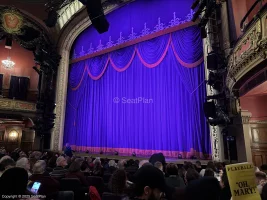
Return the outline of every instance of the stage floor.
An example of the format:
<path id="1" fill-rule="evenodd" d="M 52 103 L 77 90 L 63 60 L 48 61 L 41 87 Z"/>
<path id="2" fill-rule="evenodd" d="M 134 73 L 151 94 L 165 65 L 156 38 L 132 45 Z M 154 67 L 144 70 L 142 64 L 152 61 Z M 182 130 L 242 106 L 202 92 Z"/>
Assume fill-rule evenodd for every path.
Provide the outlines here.
<path id="1" fill-rule="evenodd" d="M 74 153 L 75 156 L 86 157 L 91 157 L 95 158 L 97 157 L 102 158 L 106 158 L 116 160 L 120 160 L 125 159 L 130 160 L 130 159 L 142 161 L 140 160 L 148 160 L 149 158 L 150 157 L 145 157 L 135 156 L 137 157 L 132 156 L 128 156 L 118 155 L 118 156 L 110 154 L 93 154 L 82 152 L 78 152 Z M 196 161 L 200 161 L 202 165 L 207 165 L 207 163 L 211 160 L 207 160 L 189 159 L 182 159 L 166 158 L 166 162 L 168 163 L 183 164 L 184 164 L 185 161 L 192 162 L 194 165 Z"/>

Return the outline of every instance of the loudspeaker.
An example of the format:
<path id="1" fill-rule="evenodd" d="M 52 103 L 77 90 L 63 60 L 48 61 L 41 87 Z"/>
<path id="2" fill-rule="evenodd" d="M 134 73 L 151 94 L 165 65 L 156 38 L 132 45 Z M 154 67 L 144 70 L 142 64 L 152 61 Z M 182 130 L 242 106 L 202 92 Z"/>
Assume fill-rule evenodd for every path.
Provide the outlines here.
<path id="1" fill-rule="evenodd" d="M 104 14 L 103 8 L 101 2 L 101 0 L 92 0 L 88 1 L 85 1 L 88 14 L 93 26 L 95 27 L 95 28 L 100 34 L 108 31 L 109 27 L 109 24 Z"/>
<path id="2" fill-rule="evenodd" d="M 210 53 L 207 57 L 207 69 L 212 70 L 217 70 L 218 68 L 218 59 L 216 54 L 214 53 Z"/>
<path id="3" fill-rule="evenodd" d="M 54 10 L 50 10 L 52 11 L 49 11 L 47 19 L 45 20 L 44 21 L 46 25 L 46 26 L 51 28 L 55 26 L 57 22 L 58 18 L 58 13 Z"/>
<path id="4" fill-rule="evenodd" d="M 216 107 L 213 101 L 211 102 L 205 102 L 203 108 L 204 106 L 204 111 L 206 118 L 210 118 L 208 117 L 215 118 L 217 116 L 216 113 Z"/>
<path id="5" fill-rule="evenodd" d="M 12 49 L 12 44 L 13 42 L 11 37 L 7 37 L 6 40 L 5 44 L 5 48 L 10 49 Z"/>

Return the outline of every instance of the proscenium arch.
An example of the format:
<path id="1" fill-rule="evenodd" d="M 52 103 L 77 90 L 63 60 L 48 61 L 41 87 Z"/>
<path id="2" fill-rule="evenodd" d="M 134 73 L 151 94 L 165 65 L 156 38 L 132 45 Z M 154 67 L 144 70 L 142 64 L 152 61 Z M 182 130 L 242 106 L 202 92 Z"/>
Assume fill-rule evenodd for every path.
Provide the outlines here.
<path id="1" fill-rule="evenodd" d="M 79 13 L 77 13 L 75 17 L 65 25 L 62 31 L 59 36 L 58 47 L 58 53 L 62 56 L 58 69 L 57 77 L 56 100 L 56 117 L 55 126 L 51 138 L 51 146 L 50 144 L 51 149 L 57 151 L 61 151 L 63 147 L 64 126 L 65 120 L 66 99 L 67 93 L 68 78 L 70 54 L 71 48 L 76 38 L 87 28 L 92 24 L 87 13 L 86 9 L 82 9 Z M 121 5 L 111 5 L 104 9 L 105 14 L 112 12 L 126 4 Z"/>

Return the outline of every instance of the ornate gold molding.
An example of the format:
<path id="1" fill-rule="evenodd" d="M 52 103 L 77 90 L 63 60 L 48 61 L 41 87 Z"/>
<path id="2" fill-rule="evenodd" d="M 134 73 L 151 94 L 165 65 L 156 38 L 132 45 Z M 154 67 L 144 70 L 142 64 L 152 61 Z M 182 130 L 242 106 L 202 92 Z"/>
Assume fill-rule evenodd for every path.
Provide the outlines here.
<path id="1" fill-rule="evenodd" d="M 250 25 L 250 27 L 244 34 L 235 46 L 229 58 L 228 63 L 228 74 L 226 80 L 227 87 L 232 90 L 234 85 L 236 81 L 240 80 L 245 74 L 255 67 L 260 63 L 266 59 L 267 47 L 266 19 L 267 15 L 267 9 L 254 23 Z"/>
<path id="2" fill-rule="evenodd" d="M 0 99 L 0 110 L 4 110 L 21 111 L 32 112 L 36 112 L 36 105 L 37 104 L 28 102 L 22 101 L 20 101 L 8 99 Z"/>
<path id="3" fill-rule="evenodd" d="M 248 112 L 250 111 L 242 110 L 241 113 L 242 124 L 249 124 L 250 122 L 250 118 L 251 120 L 252 113 Z"/>

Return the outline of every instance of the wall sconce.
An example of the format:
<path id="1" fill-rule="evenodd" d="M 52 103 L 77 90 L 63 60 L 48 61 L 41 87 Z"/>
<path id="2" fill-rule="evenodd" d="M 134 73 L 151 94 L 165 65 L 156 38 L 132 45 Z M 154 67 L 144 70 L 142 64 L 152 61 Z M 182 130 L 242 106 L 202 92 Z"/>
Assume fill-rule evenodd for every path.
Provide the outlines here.
<path id="1" fill-rule="evenodd" d="M 15 130 L 13 130 L 9 132 L 9 139 L 12 141 L 17 140 L 18 136 L 18 132 Z"/>

